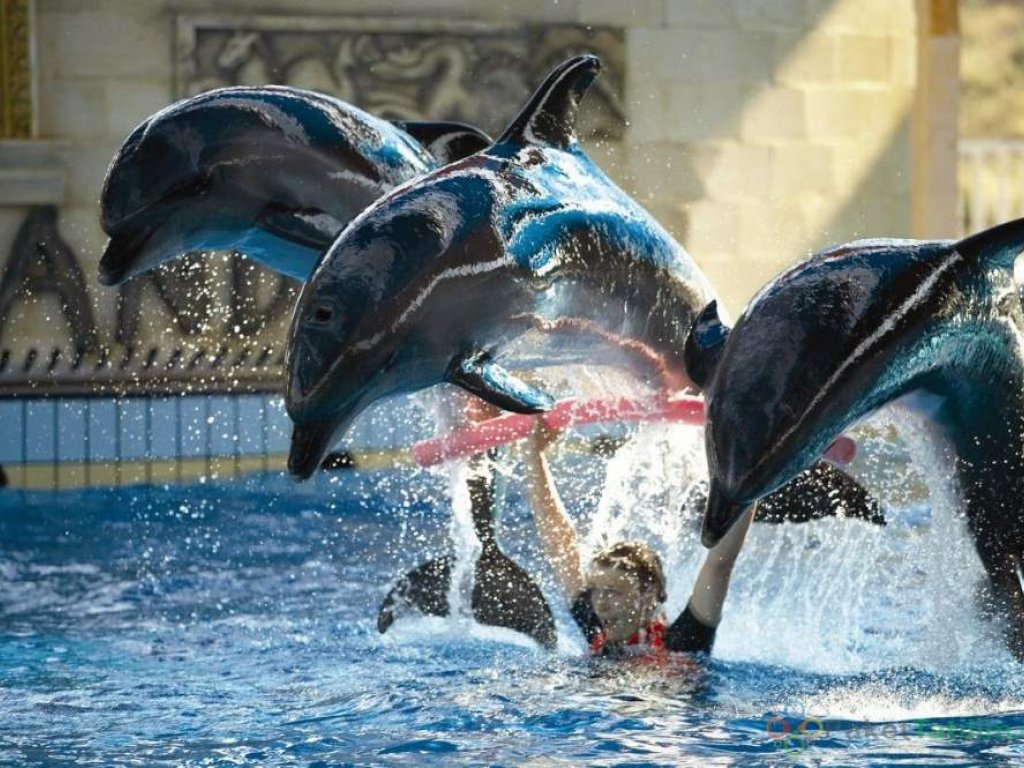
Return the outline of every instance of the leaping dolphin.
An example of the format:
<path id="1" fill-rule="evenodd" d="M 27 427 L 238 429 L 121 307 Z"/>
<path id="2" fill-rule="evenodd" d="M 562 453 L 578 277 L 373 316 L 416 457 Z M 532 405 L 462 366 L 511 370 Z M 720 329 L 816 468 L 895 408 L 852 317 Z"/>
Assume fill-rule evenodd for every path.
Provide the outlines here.
<path id="1" fill-rule="evenodd" d="M 689 384 L 682 362 L 683 343 L 694 316 L 715 295 L 706 279 L 680 245 L 586 156 L 574 134 L 578 104 L 600 68 L 595 56 L 579 56 L 556 67 L 501 137 L 489 148 L 397 188 L 364 211 L 333 244 L 301 292 L 288 336 L 286 404 L 295 425 L 288 469 L 299 478 L 309 477 L 336 438 L 367 405 L 385 396 L 451 381 L 503 409 L 534 413 L 550 405 L 551 397 L 512 375 L 508 368 L 599 361 L 608 354 L 673 390 Z M 540 330 L 550 340 L 543 354 L 527 361 L 516 358 L 516 342 L 530 330 Z"/>
<path id="2" fill-rule="evenodd" d="M 623 363 L 672 390 L 689 384 L 682 361 L 684 340 L 696 311 L 714 297 L 710 285 L 680 246 L 587 158 L 576 139 L 574 126 L 580 98 L 598 72 L 598 59 L 584 55 L 557 67 L 496 144 L 475 128 L 456 123 L 416 122 L 389 124 L 330 96 L 278 86 L 227 88 L 183 100 L 154 115 L 132 132 L 110 166 L 102 195 L 102 226 L 112 236 L 100 265 L 100 280 L 111 285 L 192 250 L 236 250 L 299 280 L 307 280 L 332 241 L 337 240 L 299 302 L 289 336 L 289 410 L 296 424 L 290 463 L 294 475 L 309 476 L 334 437 L 373 399 L 450 380 L 502 407 L 530 411 L 545 408 L 549 397 L 512 376 L 506 368 L 582 362 Z M 850 507 L 877 518 L 874 501 L 865 507 L 858 494 Z M 812 485 L 829 485 L 837 473 L 817 472 Z M 835 495 L 848 499 L 850 483 L 840 479 Z M 338 237 L 361 207 L 372 206 Z M 551 339 L 546 349 L 531 329 Z M 821 514 L 813 503 L 800 516 Z"/>
<path id="3" fill-rule="evenodd" d="M 110 238 L 100 263 L 100 281 L 110 286 L 190 251 L 237 250 L 273 269 L 302 281 L 348 222 L 378 197 L 400 184 L 489 145 L 491 139 L 474 128 L 456 123 L 426 122 L 388 123 L 336 98 L 314 92 L 279 86 L 222 88 L 177 102 L 143 122 L 130 134 L 110 165 L 101 196 L 101 225 Z"/>
<path id="4" fill-rule="evenodd" d="M 905 396 L 928 395 L 935 421 L 956 449 L 955 473 L 968 522 L 995 595 L 1011 607 L 1011 647 L 1024 658 L 1024 593 L 1020 582 L 1024 545 L 1024 314 L 1013 274 L 1014 260 L 1024 248 L 1023 218 L 958 241 L 864 240 L 824 250 L 779 276 L 758 293 L 729 334 L 707 312 L 697 324 L 688 355 L 692 368 L 709 374 L 705 392 L 707 412 L 706 442 L 711 480 L 703 531 L 704 544 L 714 545 L 748 506 L 802 472 L 838 434 L 886 403 Z"/>

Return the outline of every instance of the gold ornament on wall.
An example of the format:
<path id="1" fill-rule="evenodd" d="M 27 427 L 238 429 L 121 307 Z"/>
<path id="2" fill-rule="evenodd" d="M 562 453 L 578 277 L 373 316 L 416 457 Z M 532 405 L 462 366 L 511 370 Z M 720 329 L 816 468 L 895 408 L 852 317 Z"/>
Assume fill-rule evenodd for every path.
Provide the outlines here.
<path id="1" fill-rule="evenodd" d="M 32 0 L 0 0 L 0 106 L 2 113 L 0 124 L 0 138 L 32 138 L 34 134 L 32 63 L 32 41 L 31 34 L 33 11 Z"/>

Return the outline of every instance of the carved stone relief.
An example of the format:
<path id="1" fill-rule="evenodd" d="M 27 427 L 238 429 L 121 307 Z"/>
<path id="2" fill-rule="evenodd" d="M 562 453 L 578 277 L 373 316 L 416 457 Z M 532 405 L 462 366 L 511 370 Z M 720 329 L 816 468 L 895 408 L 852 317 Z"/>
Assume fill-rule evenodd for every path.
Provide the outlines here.
<path id="1" fill-rule="evenodd" d="M 3 336 L 15 303 L 26 296 L 53 294 L 57 296 L 62 315 L 70 332 L 71 343 L 76 352 L 95 352 L 99 346 L 99 335 L 89 298 L 85 277 L 75 253 L 59 234 L 56 221 L 57 209 L 53 206 L 41 206 L 33 209 L 26 217 L 15 238 L 11 253 L 0 275 L 0 340 Z"/>
<path id="2" fill-rule="evenodd" d="M 0 138 L 32 138 L 34 131 L 33 88 L 32 73 L 31 46 L 33 0 L 0 0 Z"/>
<path id="3" fill-rule="evenodd" d="M 507 25 L 439 20 L 404 20 L 361 18 L 245 16 L 221 17 L 183 15 L 178 18 L 176 41 L 176 91 L 180 97 L 227 85 L 277 83 L 328 92 L 387 119 L 446 119 L 470 122 L 493 134 L 500 131 L 551 68 L 571 55 L 588 52 L 600 55 L 604 70 L 591 91 L 581 116 L 583 136 L 617 139 L 623 135 L 624 32 L 619 28 L 566 25 Z"/>

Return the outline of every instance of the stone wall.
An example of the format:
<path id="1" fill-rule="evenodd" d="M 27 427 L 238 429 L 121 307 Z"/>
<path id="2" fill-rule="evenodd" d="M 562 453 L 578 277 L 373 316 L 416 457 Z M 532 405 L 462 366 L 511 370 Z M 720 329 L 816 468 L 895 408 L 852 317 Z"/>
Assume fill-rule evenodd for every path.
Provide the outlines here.
<path id="1" fill-rule="evenodd" d="M 914 0 L 521 0 L 515 4 L 448 0 L 316 0 L 288 3 L 251 0 L 150 2 L 133 0 L 37 0 L 37 25 L 40 135 L 62 153 L 66 170 L 58 226 L 80 258 L 91 287 L 103 338 L 111 339 L 115 291 L 94 286 L 95 267 L 105 240 L 97 222 L 97 199 L 108 162 L 131 127 L 173 99 L 175 20 L 178 14 L 360 16 L 596 25 L 624 28 L 626 77 L 623 103 L 629 126 L 622 140 L 587 145 L 597 161 L 677 236 L 715 282 L 734 315 L 766 279 L 813 248 L 858 236 L 911 236 L 911 114 L 914 100 L 917 23 Z M 20 301 L 0 340 L 0 347 L 66 338 L 55 300 Z M 0 208 L 0 258 L 5 258 L 26 208 Z M 171 318 L 154 309 L 155 333 L 172 328 Z"/>

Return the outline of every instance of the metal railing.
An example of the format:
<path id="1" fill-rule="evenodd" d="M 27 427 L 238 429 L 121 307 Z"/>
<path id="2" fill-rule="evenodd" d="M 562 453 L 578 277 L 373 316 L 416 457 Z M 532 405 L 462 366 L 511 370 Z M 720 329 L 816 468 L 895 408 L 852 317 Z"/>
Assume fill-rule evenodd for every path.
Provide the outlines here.
<path id="1" fill-rule="evenodd" d="M 959 141 L 959 206 L 961 233 L 967 234 L 985 229 L 1007 220 L 1024 217 L 1024 139 L 973 139 Z"/>
<path id="2" fill-rule="evenodd" d="M 279 393 L 283 391 L 283 352 L 272 348 L 231 350 L 227 347 L 187 350 L 180 348 L 165 351 L 155 347 L 146 350 L 124 349 L 104 349 L 91 355 L 54 347 L 44 350 L 33 348 L 18 352 L 7 349 L 0 350 L 0 400 L 15 397 L 122 397 L 134 394 L 151 396 L 161 395 L 213 393 Z"/>

